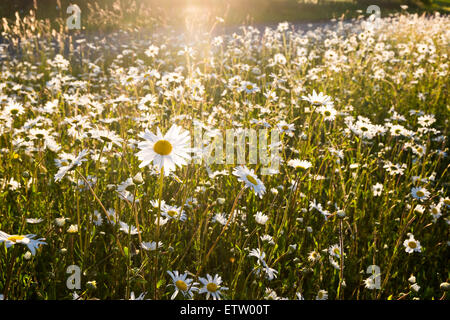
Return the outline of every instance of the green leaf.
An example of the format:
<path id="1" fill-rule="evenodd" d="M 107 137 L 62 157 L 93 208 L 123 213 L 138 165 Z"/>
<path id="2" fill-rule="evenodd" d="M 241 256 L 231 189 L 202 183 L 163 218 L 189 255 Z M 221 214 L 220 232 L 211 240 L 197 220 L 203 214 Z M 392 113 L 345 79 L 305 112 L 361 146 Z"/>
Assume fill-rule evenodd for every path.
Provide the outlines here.
<path id="1" fill-rule="evenodd" d="M 165 280 L 164 279 L 160 279 L 157 283 L 157 288 L 160 288 L 165 282 Z"/>

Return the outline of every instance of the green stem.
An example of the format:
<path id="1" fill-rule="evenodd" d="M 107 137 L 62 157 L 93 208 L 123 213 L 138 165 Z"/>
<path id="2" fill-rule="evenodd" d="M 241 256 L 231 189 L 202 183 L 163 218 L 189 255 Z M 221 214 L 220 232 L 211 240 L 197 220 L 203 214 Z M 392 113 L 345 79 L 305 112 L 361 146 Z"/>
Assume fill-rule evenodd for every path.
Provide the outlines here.
<path id="1" fill-rule="evenodd" d="M 15 258 L 14 260 L 15 254 L 14 246 L 11 255 L 9 264 L 9 268 L 7 272 L 7 276 L 5 285 L 4 290 L 4 300 L 7 300 L 8 298 L 10 283 L 12 273 L 15 262 Z"/>
<path id="2" fill-rule="evenodd" d="M 155 260 L 154 278 L 155 278 L 154 288 L 155 292 L 155 300 L 159 299 L 158 298 L 157 294 L 158 272 L 158 252 L 160 233 L 160 225 L 161 209 L 162 193 L 163 189 L 164 167 L 161 168 L 159 183 L 159 190 L 158 211 L 157 222 L 156 239 Z"/>

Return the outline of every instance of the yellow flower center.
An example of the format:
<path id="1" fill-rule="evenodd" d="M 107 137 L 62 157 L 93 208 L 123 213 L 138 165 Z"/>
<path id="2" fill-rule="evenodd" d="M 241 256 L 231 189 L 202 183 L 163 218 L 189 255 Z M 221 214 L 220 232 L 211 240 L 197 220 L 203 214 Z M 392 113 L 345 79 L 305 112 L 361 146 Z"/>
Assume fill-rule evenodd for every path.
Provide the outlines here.
<path id="1" fill-rule="evenodd" d="M 160 155 L 167 155 L 171 153 L 173 148 L 170 142 L 166 140 L 160 140 L 155 143 L 153 148 L 156 153 Z"/>
<path id="2" fill-rule="evenodd" d="M 410 248 L 414 249 L 418 246 L 417 245 L 415 241 L 410 241 L 409 240 L 408 245 Z"/>
<path id="3" fill-rule="evenodd" d="M 283 125 L 282 128 L 284 130 L 288 130 L 289 128 L 289 126 L 285 125 Z"/>
<path id="4" fill-rule="evenodd" d="M 255 178 L 250 175 L 247 175 L 246 177 L 248 181 L 254 185 L 258 185 L 258 184 Z"/>
<path id="5" fill-rule="evenodd" d="M 418 197 L 423 197 L 425 195 L 423 191 L 419 190 L 420 191 L 416 191 L 418 192 L 416 193 Z"/>
<path id="6" fill-rule="evenodd" d="M 216 292 L 218 290 L 218 286 L 214 283 L 208 283 L 206 287 L 209 292 Z"/>
<path id="7" fill-rule="evenodd" d="M 23 240 L 26 237 L 18 235 L 12 235 L 14 236 L 10 236 L 7 240 L 11 241 L 15 243 L 17 241 Z"/>
<path id="8" fill-rule="evenodd" d="M 331 115 L 331 112 L 327 110 L 327 111 L 324 112 L 325 116 L 327 116 L 327 117 Z"/>
<path id="9" fill-rule="evenodd" d="M 177 288 L 182 291 L 187 291 L 188 286 L 187 285 L 184 281 L 180 280 L 178 280 L 177 282 L 176 280 L 176 284 L 175 282 Z"/>
<path id="10" fill-rule="evenodd" d="M 166 213 L 171 217 L 177 216 L 178 212 L 174 210 L 170 210 Z"/>
<path id="11" fill-rule="evenodd" d="M 253 88 L 253 86 L 249 84 L 245 87 L 249 90 L 252 90 Z"/>

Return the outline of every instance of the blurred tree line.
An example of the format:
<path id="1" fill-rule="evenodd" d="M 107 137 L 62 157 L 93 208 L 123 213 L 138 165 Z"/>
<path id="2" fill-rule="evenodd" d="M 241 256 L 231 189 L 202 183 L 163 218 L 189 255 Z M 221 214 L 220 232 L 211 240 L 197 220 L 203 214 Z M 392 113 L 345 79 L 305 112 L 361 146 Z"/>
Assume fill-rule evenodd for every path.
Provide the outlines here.
<path id="1" fill-rule="evenodd" d="M 35 9 L 37 17 L 51 17 L 66 16 L 66 9 L 72 3 L 76 3 L 81 9 L 83 13 L 93 8 L 98 7 L 107 10 L 114 10 L 118 8 L 126 8 L 131 4 L 140 7 L 144 6 L 171 5 L 177 6 L 181 4 L 186 4 L 186 0 L 138 0 L 134 1 L 126 0 L 76 0 L 72 1 L 68 0 L 0 0 L 0 13 L 2 17 L 13 17 L 17 10 L 21 15 L 27 13 L 31 9 Z M 384 6 L 398 6 L 401 4 L 413 5 L 420 3 L 430 5 L 434 0 L 410 0 L 406 1 L 392 0 L 268 0 L 275 3 L 280 4 L 284 2 L 310 3 L 316 3 L 319 5 L 332 2 L 350 2 L 366 6 L 373 4 Z M 244 3 L 250 0 L 192 0 L 191 3 L 200 4 L 204 3 L 209 5 L 213 2 L 228 2 L 230 3 L 238 1 Z M 265 2 L 261 0 L 258 2 Z"/>
<path id="2" fill-rule="evenodd" d="M 26 15 L 33 10 L 37 19 L 45 19 L 65 21 L 70 15 L 67 12 L 68 7 L 72 4 L 76 4 L 81 10 L 81 17 L 83 26 L 88 26 L 92 29 L 113 30 L 119 26 L 123 27 L 127 25 L 134 26 L 148 25 L 155 21 L 158 14 L 151 14 L 151 7 L 148 3 L 154 0 L 54 0 L 0 0 L 0 17 L 15 19 L 15 13 L 18 12 L 21 17 Z"/>
<path id="3" fill-rule="evenodd" d="M 256 22 L 295 21 L 312 21 L 325 20 L 353 13 L 358 9 L 364 10 L 370 5 L 377 5 L 384 9 L 390 9 L 395 10 L 400 9 L 400 5 L 406 4 L 411 8 L 418 6 L 422 7 L 431 5 L 435 0 L 408 0 L 404 1 L 396 0 L 188 0 L 52 0 L 0 0 L 0 17 L 14 19 L 16 11 L 22 17 L 28 14 L 30 10 L 34 10 L 37 19 L 46 19 L 63 21 L 68 18 L 67 8 L 72 4 L 76 4 L 80 7 L 83 28 L 108 31 L 120 28 L 159 25 L 166 25 L 170 23 L 182 23 L 185 19 L 183 8 L 190 6 L 197 6 L 208 9 L 211 17 L 227 15 L 229 24 L 240 24 L 249 17 L 253 17 Z M 204 19 L 204 17 L 197 17 L 197 19 Z"/>
<path id="4" fill-rule="evenodd" d="M 36 11 L 37 17 L 49 18 L 58 17 L 67 17 L 66 9 L 71 4 L 77 4 L 80 8 L 82 12 L 89 10 L 89 4 L 97 4 L 102 8 L 112 10 L 116 2 L 128 2 L 121 0 L 94 0 L 96 1 L 88 0 L 13 0 L 2 0 L 0 3 L 0 12 L 2 17 L 13 17 L 16 11 L 20 14 L 26 14 L 32 9 Z"/>

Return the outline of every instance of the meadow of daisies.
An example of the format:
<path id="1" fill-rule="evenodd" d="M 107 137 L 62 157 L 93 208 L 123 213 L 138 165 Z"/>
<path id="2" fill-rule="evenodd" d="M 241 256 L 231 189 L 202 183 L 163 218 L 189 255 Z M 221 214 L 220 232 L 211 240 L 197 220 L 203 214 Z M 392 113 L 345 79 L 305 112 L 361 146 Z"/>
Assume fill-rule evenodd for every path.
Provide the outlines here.
<path id="1" fill-rule="evenodd" d="M 205 32 L 187 33 L 163 28 L 152 32 L 120 31 L 104 35 L 75 33 L 28 15 L 14 21 L 3 19 L 0 50 L 0 299 L 432 299 L 446 299 L 449 286 L 449 160 L 448 153 L 450 18 L 442 15 L 420 16 L 405 13 L 387 17 L 371 24 L 363 19 L 329 24 L 309 31 L 283 22 L 271 28 L 242 27 L 233 32 Z M 270 162 L 279 164 L 263 174 L 264 164 L 245 161 L 205 163 L 205 158 L 216 152 L 212 141 L 231 129 L 277 131 L 280 141 L 269 144 Z M 200 149 L 194 147 L 194 126 L 203 131 Z M 237 147 L 249 148 L 249 138 Z"/>

